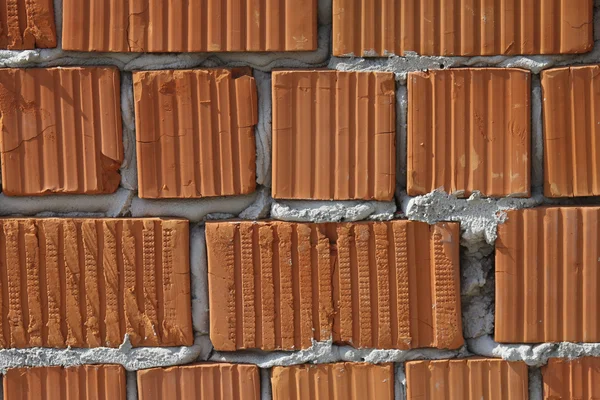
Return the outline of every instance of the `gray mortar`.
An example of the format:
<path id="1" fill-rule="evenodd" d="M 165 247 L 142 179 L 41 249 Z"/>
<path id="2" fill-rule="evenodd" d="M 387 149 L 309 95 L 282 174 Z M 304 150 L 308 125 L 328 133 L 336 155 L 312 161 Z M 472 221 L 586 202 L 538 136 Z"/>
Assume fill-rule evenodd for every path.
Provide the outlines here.
<path id="1" fill-rule="evenodd" d="M 542 377 L 541 372 L 539 368 L 533 368 L 529 367 L 529 400 L 543 400 L 543 388 Z"/>
<path id="2" fill-rule="evenodd" d="M 396 211 L 396 202 L 359 201 L 324 201 L 302 200 L 274 200 L 271 209 L 271 217 L 277 219 L 296 222 L 341 222 L 365 220 L 392 220 Z"/>
<path id="3" fill-rule="evenodd" d="M 271 369 L 260 369 L 261 387 L 261 400 L 272 400 L 271 374 Z"/>
<path id="4" fill-rule="evenodd" d="M 191 276 L 192 312 L 193 327 L 195 334 L 209 335 L 209 314 L 208 291 L 208 280 L 207 259 L 205 239 L 205 231 L 204 226 L 197 225 L 191 228 L 190 237 L 190 254 Z"/>
<path id="5" fill-rule="evenodd" d="M 404 364 L 398 363 L 395 366 L 395 400 L 405 400 L 407 395 L 406 390 L 406 378 Z"/>
<path id="6" fill-rule="evenodd" d="M 137 400 L 138 398 L 137 381 L 137 377 L 136 372 L 132 371 L 128 371 L 127 374 L 126 380 L 127 390 L 127 394 L 126 396 L 127 400 Z"/>

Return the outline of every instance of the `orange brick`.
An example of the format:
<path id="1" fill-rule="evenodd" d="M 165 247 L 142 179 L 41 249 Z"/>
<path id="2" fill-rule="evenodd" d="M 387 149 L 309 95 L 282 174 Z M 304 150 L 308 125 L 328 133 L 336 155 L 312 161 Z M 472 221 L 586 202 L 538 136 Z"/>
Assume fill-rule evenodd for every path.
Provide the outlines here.
<path id="1" fill-rule="evenodd" d="M 408 77 L 408 164 L 407 189 L 410 196 L 423 195 L 439 188 L 462 197 L 467 197 L 474 191 L 479 191 L 486 197 L 530 197 L 530 149 L 531 145 L 530 74 L 527 70 L 486 68 L 481 69 L 457 69 L 410 73 Z"/>
<path id="2" fill-rule="evenodd" d="M 351 363 L 345 363 L 310 365 L 300 365 L 289 367 L 273 367 L 272 376 L 273 400 L 286 400 L 290 399 L 303 400 L 361 400 L 365 399 L 394 400 L 394 369 L 393 364 L 374 365 L 369 364 Z"/>
<path id="3" fill-rule="evenodd" d="M 312 339 L 322 341 L 330 339 L 339 344 L 347 343 L 358 348 L 405 349 L 423 347 L 457 348 L 463 345 L 459 290 L 459 226 L 455 223 L 442 223 L 435 225 L 409 221 L 380 222 L 382 223 L 303 224 L 280 222 L 240 222 L 206 223 L 209 278 L 210 331 L 213 344 L 217 350 L 230 351 L 249 348 L 295 350 L 310 347 Z"/>
<path id="4" fill-rule="evenodd" d="M 600 65 L 553 69 L 542 72 L 541 79 L 543 92 L 544 128 L 544 194 L 548 197 L 600 196 L 600 177 L 597 166 L 600 162 L 600 142 L 597 138 L 600 133 L 599 117 L 600 104 L 597 100 L 600 89 Z"/>
<path id="5" fill-rule="evenodd" d="M 340 200 L 359 199 L 392 200 L 395 188 L 395 82 L 393 73 L 372 72 L 305 71 L 273 71 L 273 197 L 285 199 L 303 199 Z"/>
<path id="6" fill-rule="evenodd" d="M 126 400 L 126 378 L 125 369 L 119 365 L 86 365 L 82 366 L 64 368 L 60 367 L 17 368 L 8 370 L 3 378 L 4 394 L 4 400 L 27 400 L 31 399 L 44 400 L 64 399 L 73 400 L 102 400 L 106 399 L 117 400 Z"/>
<path id="7" fill-rule="evenodd" d="M 338 56 L 352 54 L 359 56 L 386 56 L 390 54 L 402 55 L 406 52 L 414 52 L 425 55 L 460 56 L 534 54 L 584 53 L 593 49 L 593 0 L 560 0 L 556 1 L 538 0 L 501 0 L 497 1 L 481 0 L 446 0 L 436 3 L 432 0 L 372 0 L 365 2 L 358 0 L 333 0 L 333 54 Z"/>
<path id="8" fill-rule="evenodd" d="M 496 285 L 495 340 L 502 343 L 581 342 L 600 342 L 600 325 L 596 322 L 600 310 L 598 268 L 600 257 L 600 207 L 543 207 L 508 212 L 508 221 L 499 226 L 496 244 Z"/>
<path id="9" fill-rule="evenodd" d="M 3 1 L 0 7 L 0 49 L 20 50 L 40 48 L 54 48 L 57 44 L 53 0 L 11 0 L 9 1 Z"/>
<path id="10" fill-rule="evenodd" d="M 123 160 L 123 150 L 120 99 L 120 78 L 118 68 L 96 68 L 6 69 L 0 69 L 0 145 L 2 165 L 2 188 L 5 195 L 40 195 L 56 193 L 88 194 L 113 193 L 119 186 L 121 177 L 118 171 Z"/>
<path id="11" fill-rule="evenodd" d="M 545 367 L 542 368 L 543 381 L 543 391 L 545 400 L 563 399 L 574 399 L 591 400 L 600 398 L 600 358 L 592 357 L 585 357 L 574 360 L 550 359 Z"/>
<path id="12" fill-rule="evenodd" d="M 233 3 L 229 0 L 123 0 L 107 2 L 107 0 L 64 0 L 62 45 L 65 50 L 122 52 L 230 52 L 273 51 L 309 51 L 317 49 L 317 0 L 265 0 L 240 0 Z"/>
<path id="13" fill-rule="evenodd" d="M 427 399 L 432 400 L 458 399 L 469 400 L 490 400 L 498 398 L 508 398 L 512 400 L 529 400 L 528 385 L 528 366 L 522 362 L 509 362 L 497 359 L 462 359 L 460 360 L 414 361 L 406 362 L 407 386 L 407 400 Z"/>
<path id="14" fill-rule="evenodd" d="M 189 222 L 182 220 L 142 219 L 0 219 L 0 309 L 4 310 L 0 327 L 0 348 L 51 347 L 118 347 L 127 333 L 133 346 L 168 346 L 189 345 L 193 344 L 189 266 Z"/>
<path id="15" fill-rule="evenodd" d="M 246 194 L 254 191 L 256 184 L 256 150 L 254 128 L 257 122 L 257 95 L 254 78 L 245 74 L 248 70 L 237 69 L 232 71 L 231 70 L 196 70 L 137 72 L 133 75 L 135 96 L 137 152 L 139 183 L 139 196 L 143 198 L 190 198 Z"/>
<path id="16" fill-rule="evenodd" d="M 221 364 L 197 364 L 195 365 L 179 366 L 167 368 L 157 368 L 139 371 L 137 375 L 138 391 L 139 400 L 185 400 L 189 399 L 210 400 L 228 400 L 232 399 L 249 400 L 261 400 L 259 368 L 251 365 Z"/>

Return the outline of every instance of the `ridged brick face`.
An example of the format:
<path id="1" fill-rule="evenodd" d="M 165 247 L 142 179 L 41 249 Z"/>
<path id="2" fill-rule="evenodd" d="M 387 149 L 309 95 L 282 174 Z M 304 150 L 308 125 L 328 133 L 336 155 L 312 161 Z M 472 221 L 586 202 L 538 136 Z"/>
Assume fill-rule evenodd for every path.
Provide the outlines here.
<path id="1" fill-rule="evenodd" d="M 139 189 L 139 197 L 144 198 L 191 198 L 245 194 L 253 192 L 256 186 L 256 148 L 254 130 L 257 120 L 257 95 L 254 79 L 250 75 L 250 70 L 240 69 L 230 70 L 216 69 L 212 70 L 194 70 L 139 72 L 134 73 L 134 81 Z"/>
<path id="2" fill-rule="evenodd" d="M 461 197 L 467 197 L 474 191 L 480 191 L 482 195 L 490 197 L 530 197 L 531 141 L 530 72 L 516 69 L 484 68 L 480 69 L 458 69 L 423 72 L 411 72 L 408 76 L 408 106 L 407 191 L 410 196 L 424 195 L 439 188 Z"/>
<path id="3" fill-rule="evenodd" d="M 563 197 L 596 196 L 600 195 L 600 177 L 597 166 L 600 162 L 600 103 L 597 98 L 600 94 L 600 65 L 560 68 L 543 71 L 541 75 L 543 94 L 544 136 L 544 193 L 546 197 Z"/>
<path id="4" fill-rule="evenodd" d="M 86 365 L 66 368 L 58 367 L 14 368 L 7 371 L 3 379 L 3 400 L 56 400 L 60 399 L 71 400 L 126 400 L 126 378 L 125 369 L 119 365 Z"/>
<path id="5" fill-rule="evenodd" d="M 199 364 L 166 368 L 157 368 L 139 371 L 137 375 L 138 400 L 186 400 L 190 399 L 209 400 L 261 400 L 259 368 L 253 365 L 231 364 L 212 364 Z"/>
<path id="6" fill-rule="evenodd" d="M 600 398 L 600 358 L 592 357 L 586 357 L 574 360 L 550 359 L 545 367 L 542 367 L 544 400 L 565 399 L 574 399 L 591 400 Z"/>
<path id="7" fill-rule="evenodd" d="M 275 367 L 272 371 L 272 392 L 273 400 L 286 400 L 290 399 L 303 400 L 360 400 L 365 399 L 394 400 L 394 368 L 392 364 L 377 365 L 354 363 L 336 363 L 337 364 L 301 365 L 286 367 Z"/>
<path id="8" fill-rule="evenodd" d="M 502 343 L 581 342 L 600 342 L 600 326 L 597 319 L 600 303 L 598 285 L 600 281 L 598 267 L 600 256 L 600 207 L 543 207 L 507 212 L 508 222 L 499 225 L 496 246 L 496 283 L 495 340 Z"/>
<path id="9" fill-rule="evenodd" d="M 85 194 L 113 193 L 119 186 L 121 178 L 119 171 L 123 158 L 123 147 L 120 99 L 120 78 L 118 69 L 106 67 L 93 68 L 9 69 L 0 69 L 0 146 L 2 166 L 2 190 L 4 194 L 17 196 L 62 193 Z"/>
<path id="10" fill-rule="evenodd" d="M 115 52 L 196 52 L 311 51 L 317 49 L 317 0 L 160 0 L 122 0 L 110 2 L 106 0 L 63 0 L 63 34 L 62 45 L 65 50 Z"/>
<path id="11" fill-rule="evenodd" d="M 583 53 L 591 50 L 593 46 L 593 0 L 559 0 L 555 1 L 541 0 L 447 0 L 437 3 L 433 0 L 373 0 L 365 2 L 360 0 L 333 0 L 333 54 L 338 56 L 349 55 L 368 57 L 394 54 L 402 56 L 406 52 L 414 52 L 424 55 L 458 56 Z"/>
<path id="12" fill-rule="evenodd" d="M 434 400 L 460 399 L 465 400 L 487 400 L 498 399 L 525 400 L 529 399 L 528 366 L 523 362 L 509 362 L 497 359 L 464 359 L 460 360 L 416 361 L 406 362 L 407 388 L 407 400 L 417 400 L 421 399 Z"/>
<path id="13" fill-rule="evenodd" d="M 392 200 L 395 188 L 395 134 L 396 130 L 395 103 L 395 82 L 393 73 L 377 72 L 345 72 L 325 71 L 277 71 L 272 74 L 273 101 L 273 197 L 283 199 L 303 199 L 340 200 L 359 199 Z"/>
<path id="14" fill-rule="evenodd" d="M 53 0 L 5 0 L 0 5 L 0 49 L 20 50 L 40 48 L 52 48 L 56 47 L 57 43 Z"/>
<path id="15" fill-rule="evenodd" d="M 127 333 L 132 346 L 175 346 L 192 344 L 188 222 L 183 220 L 141 219 L 0 219 L 0 307 L 2 311 L 0 329 L 0 348 L 53 347 L 118 347 Z"/>
<path id="16" fill-rule="evenodd" d="M 339 344 L 349 344 L 357 348 L 407 349 L 422 347 L 457 348 L 463 344 L 459 293 L 459 225 L 454 223 L 442 223 L 431 226 L 423 222 L 398 221 L 377 223 L 303 224 L 280 222 L 239 222 L 207 223 L 206 228 L 209 276 L 210 330 L 212 342 L 217 350 L 231 351 L 250 348 L 296 350 L 311 347 L 311 340 L 322 341 L 330 339 Z"/>

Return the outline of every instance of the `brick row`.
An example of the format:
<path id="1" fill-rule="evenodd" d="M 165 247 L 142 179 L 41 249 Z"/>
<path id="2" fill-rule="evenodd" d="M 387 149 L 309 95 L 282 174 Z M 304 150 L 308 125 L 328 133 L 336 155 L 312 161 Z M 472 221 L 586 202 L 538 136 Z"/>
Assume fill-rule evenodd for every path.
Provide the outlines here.
<path id="1" fill-rule="evenodd" d="M 54 48 L 57 44 L 56 29 L 53 0 L 5 0 L 0 3 L 0 49 L 21 50 L 40 48 Z"/>
<path id="2" fill-rule="evenodd" d="M 556 359 L 554 358 L 549 360 L 547 365 L 542 367 L 544 400 L 563 399 L 587 399 L 592 400 L 600 397 L 600 358 L 594 357 L 585 357 L 574 360 Z"/>
<path id="3" fill-rule="evenodd" d="M 441 0 L 371 0 L 367 2 L 359 0 L 333 0 L 333 54 L 339 56 L 349 55 L 369 57 L 394 54 L 402 56 L 408 51 L 424 55 L 462 56 L 495 55 L 582 53 L 592 50 L 593 45 L 593 0 L 559 0 L 555 1 L 539 0 Z"/>
<path id="4" fill-rule="evenodd" d="M 65 50 L 111 52 L 200 52 L 301 51 L 317 50 L 317 0 L 298 1 L 294 0 L 121 0 L 64 0 L 62 46 Z"/>
<path id="5" fill-rule="evenodd" d="M 311 340 L 323 341 L 332 338 L 337 343 L 347 343 L 358 348 L 392 348 L 405 349 L 421 347 L 458 348 L 463 344 L 460 313 L 459 278 L 459 226 L 454 223 L 442 223 L 431 226 L 420 222 L 395 221 L 378 223 L 302 224 L 279 222 L 239 222 L 207 223 L 206 230 L 209 275 L 210 333 L 215 349 L 228 351 L 253 348 L 268 350 L 281 349 L 290 350 L 311 347 Z"/>
<path id="6" fill-rule="evenodd" d="M 188 222 L 183 220 L 147 219 L 0 219 L 0 348 L 52 347 L 119 347 L 127 334 L 133 346 L 176 346 L 192 344 Z"/>

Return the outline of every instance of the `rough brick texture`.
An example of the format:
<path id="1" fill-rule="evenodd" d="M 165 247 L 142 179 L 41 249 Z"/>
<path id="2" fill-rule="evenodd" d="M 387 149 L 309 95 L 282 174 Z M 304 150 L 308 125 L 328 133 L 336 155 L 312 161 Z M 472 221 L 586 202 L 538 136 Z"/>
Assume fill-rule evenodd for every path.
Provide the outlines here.
<path id="1" fill-rule="evenodd" d="M 40 195 L 56 193 L 83 193 L 87 194 L 112 193 L 118 188 L 121 178 L 119 172 L 123 158 L 123 147 L 120 99 L 120 78 L 118 69 L 109 67 L 94 68 L 10 69 L 0 69 L 0 146 L 2 165 L 2 192 L 7 195 Z"/>
<path id="2" fill-rule="evenodd" d="M 137 374 L 138 400 L 186 400 L 190 399 L 209 400 L 260 400 L 260 380 L 258 367 L 252 365 L 232 364 L 197 364 L 185 366 L 179 366 L 168 368 L 157 368 L 139 371 Z"/>
<path id="3" fill-rule="evenodd" d="M 139 219 L 0 219 L 0 308 L 2 312 L 0 328 L 0 348 L 47 347 L 118 347 L 127 333 L 133 346 L 171 346 L 192 344 L 188 222 L 183 220 Z"/>
<path id="4" fill-rule="evenodd" d="M 256 150 L 254 128 L 257 122 L 257 97 L 254 79 L 248 75 L 251 71 L 240 69 L 230 70 L 216 69 L 212 70 L 195 70 L 140 72 L 134 74 L 138 171 L 139 181 L 139 197 L 144 198 L 188 198 L 246 194 L 254 191 L 256 184 Z"/>
<path id="5" fill-rule="evenodd" d="M 544 400 L 565 399 L 576 399 L 591 400 L 600 398 L 600 358 L 592 357 L 586 357 L 574 360 L 550 359 L 545 367 L 542 368 L 543 382 L 543 390 Z"/>
<path id="6" fill-rule="evenodd" d="M 335 364 L 307 365 L 300 365 L 288 367 L 277 367 L 273 368 L 271 380 L 273 389 L 273 400 L 286 400 L 290 399 L 303 400 L 360 400 L 365 399 L 394 400 L 394 368 L 392 364 L 375 365 L 356 363 L 337 363 Z"/>
<path id="7" fill-rule="evenodd" d="M 508 221 L 499 226 L 496 244 L 496 306 L 495 341 L 510 343 L 575 342 L 600 342 L 600 327 L 596 321 L 599 310 L 598 264 L 600 257 L 600 207 L 543 207 L 533 209 L 511 211 L 507 213 Z"/>
<path id="8" fill-rule="evenodd" d="M 272 78 L 273 98 L 273 198 L 335 200 L 362 199 L 392 200 L 395 188 L 395 134 L 396 130 L 395 107 L 395 81 L 392 73 L 376 72 L 301 71 L 275 71 Z"/>
<path id="9" fill-rule="evenodd" d="M 410 73 L 408 77 L 408 153 L 407 190 L 409 195 L 424 195 L 440 187 L 460 197 L 467 197 L 476 190 L 489 197 L 530 197 L 530 150 L 531 144 L 530 73 L 524 70 L 487 68 L 483 69 L 461 69 Z"/>
<path id="10" fill-rule="evenodd" d="M 456 348 L 463 344 L 460 313 L 459 280 L 459 226 L 454 223 L 442 223 L 431 226 L 421 222 L 395 221 L 381 223 L 301 224 L 278 222 L 238 222 L 208 223 L 206 229 L 209 273 L 210 331 L 213 344 L 218 351 L 254 348 L 291 350 L 310 347 L 312 340 L 327 340 L 332 337 L 335 343 L 347 343 L 358 348 L 374 348 L 405 349 L 423 347 Z"/>
<path id="11" fill-rule="evenodd" d="M 20 50 L 40 48 L 55 48 L 57 43 L 54 11 L 53 0 L 4 0 L 0 5 L 0 49 Z"/>
<path id="12" fill-rule="evenodd" d="M 523 400 L 529 399 L 528 384 L 528 366 L 522 362 L 509 362 L 497 359 L 464 359 L 460 360 L 418 361 L 406 362 L 407 388 L 407 400 L 427 399 L 432 400 L 460 399 L 467 400 L 485 400 L 500 399 Z"/>
<path id="13" fill-rule="evenodd" d="M 544 140 L 544 194 L 548 197 L 563 197 L 596 196 L 600 195 L 600 177 L 597 166 L 600 162 L 600 124 L 600 103 L 597 99 L 600 92 L 600 65 L 560 68 L 542 71 L 541 78 L 543 92 Z"/>
<path id="14" fill-rule="evenodd" d="M 17 368 L 9 369 L 3 377 L 4 400 L 56 400 L 60 399 L 75 400 L 126 400 L 126 380 L 125 369 L 118 365 L 86 365 L 66 368 L 57 367 Z"/>
<path id="15" fill-rule="evenodd" d="M 64 0 L 63 33 L 62 45 L 65 50 L 125 52 L 208 52 L 257 51 L 308 51 L 317 49 L 317 0 L 298 1 L 294 0 L 241 0 L 234 3 L 228 0 L 122 0 L 110 3 L 106 0 Z"/>
<path id="16" fill-rule="evenodd" d="M 366 2 L 359 0 L 333 0 L 333 55 L 351 55 L 368 57 L 373 56 L 402 55 L 406 52 L 414 52 L 425 55 L 459 56 L 579 53 L 590 51 L 593 46 L 593 0 L 559 0 L 555 1 L 539 0 L 447 0 L 437 3 L 433 0 L 373 0 Z"/>

